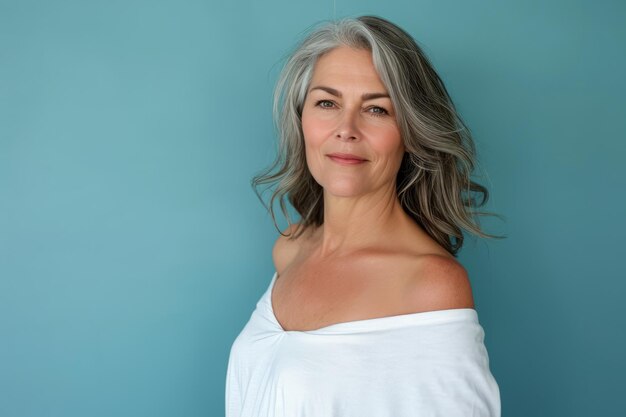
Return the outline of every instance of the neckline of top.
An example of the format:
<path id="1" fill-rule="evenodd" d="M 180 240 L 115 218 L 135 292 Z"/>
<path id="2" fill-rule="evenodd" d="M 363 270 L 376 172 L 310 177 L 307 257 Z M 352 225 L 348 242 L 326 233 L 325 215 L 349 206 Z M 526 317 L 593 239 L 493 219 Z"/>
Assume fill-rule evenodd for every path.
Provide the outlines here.
<path id="1" fill-rule="evenodd" d="M 272 277 L 271 281 L 265 295 L 267 307 L 272 321 L 279 331 L 286 334 L 308 334 L 339 333 L 343 330 L 349 329 L 358 331 L 388 329 L 410 324 L 432 324 L 457 320 L 462 319 L 478 322 L 477 311 L 473 308 L 460 308 L 436 310 L 379 317 L 375 318 L 355 320 L 337 323 L 310 330 L 285 330 L 276 317 L 273 306 L 272 295 L 274 284 L 278 275 L 277 270 Z"/>

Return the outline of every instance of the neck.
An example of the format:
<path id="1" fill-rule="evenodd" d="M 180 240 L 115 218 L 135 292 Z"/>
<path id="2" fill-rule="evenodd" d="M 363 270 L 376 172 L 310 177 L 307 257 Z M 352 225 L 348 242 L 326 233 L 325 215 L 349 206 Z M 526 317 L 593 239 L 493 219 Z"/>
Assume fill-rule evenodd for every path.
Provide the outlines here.
<path id="1" fill-rule="evenodd" d="M 389 187 L 378 192 L 356 197 L 341 197 L 330 195 L 324 190 L 324 222 L 320 227 L 317 253 L 322 258 L 326 258 L 344 255 L 365 248 L 379 245 L 384 238 L 395 234 L 412 221 L 402 208 L 397 197 L 395 187 Z"/>

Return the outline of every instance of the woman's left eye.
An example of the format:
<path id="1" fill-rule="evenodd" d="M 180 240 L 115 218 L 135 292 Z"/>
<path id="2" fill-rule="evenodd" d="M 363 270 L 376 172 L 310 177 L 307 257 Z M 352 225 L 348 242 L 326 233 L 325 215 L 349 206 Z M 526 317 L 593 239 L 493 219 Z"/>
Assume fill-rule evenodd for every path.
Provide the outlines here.
<path id="1" fill-rule="evenodd" d="M 378 110 L 372 113 L 376 114 L 375 115 L 379 116 L 386 115 L 388 114 L 387 110 L 381 107 L 375 106 L 373 107 L 371 107 L 370 110 Z"/>

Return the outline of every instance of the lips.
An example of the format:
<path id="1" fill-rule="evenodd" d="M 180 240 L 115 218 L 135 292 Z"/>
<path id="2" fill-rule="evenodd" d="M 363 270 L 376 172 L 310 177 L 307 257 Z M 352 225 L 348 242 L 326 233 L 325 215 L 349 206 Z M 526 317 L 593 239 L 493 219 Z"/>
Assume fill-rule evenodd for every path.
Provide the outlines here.
<path id="1" fill-rule="evenodd" d="M 328 154 L 329 159 L 335 163 L 344 166 L 349 166 L 353 165 L 354 166 L 364 164 L 367 160 L 363 158 L 356 155 L 351 154 L 337 153 Z"/>
<path id="2" fill-rule="evenodd" d="M 353 154 L 341 153 L 331 153 L 333 154 L 328 154 L 328 156 L 334 159 L 339 159 L 347 161 L 361 162 L 366 161 L 366 159 L 359 156 Z"/>

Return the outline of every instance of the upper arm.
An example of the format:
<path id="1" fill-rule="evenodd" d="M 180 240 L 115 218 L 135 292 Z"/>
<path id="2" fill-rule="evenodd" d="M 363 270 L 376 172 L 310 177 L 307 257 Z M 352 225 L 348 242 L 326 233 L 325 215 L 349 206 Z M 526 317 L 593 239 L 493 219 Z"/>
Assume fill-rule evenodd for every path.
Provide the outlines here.
<path id="1" fill-rule="evenodd" d="M 296 230 L 299 224 L 297 223 L 288 226 L 276 240 L 272 252 L 273 261 L 275 266 L 275 270 L 280 272 L 288 265 L 295 256 L 297 252 L 297 244 L 287 236 L 283 236 L 284 234 L 289 235 L 293 234 Z"/>
<path id="2" fill-rule="evenodd" d="M 428 311 L 463 308 L 474 308 L 474 303 L 471 285 L 467 272 L 461 264 L 454 259 L 438 255 L 428 255 L 420 261 L 410 293 L 410 302 L 420 311 Z"/>

